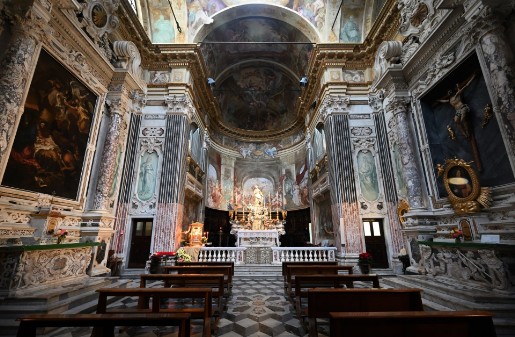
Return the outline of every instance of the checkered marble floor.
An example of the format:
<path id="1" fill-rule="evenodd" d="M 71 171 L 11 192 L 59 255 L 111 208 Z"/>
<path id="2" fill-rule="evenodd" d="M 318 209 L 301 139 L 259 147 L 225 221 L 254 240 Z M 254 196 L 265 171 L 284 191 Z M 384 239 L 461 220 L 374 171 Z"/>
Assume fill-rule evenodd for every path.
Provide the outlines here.
<path id="1" fill-rule="evenodd" d="M 286 298 L 282 280 L 274 279 L 243 279 L 235 278 L 233 282 L 233 288 L 228 298 L 226 311 L 220 317 L 216 317 L 216 321 L 213 336 L 218 337 L 289 337 L 294 336 L 307 337 L 306 327 L 296 317 L 294 307 Z M 125 330 L 117 331 L 115 335 L 121 337 L 155 337 L 176 337 L 177 333 L 173 327 L 135 327 Z M 67 329 L 44 335 L 48 337 L 83 337 L 90 336 L 91 329 L 83 328 Z M 125 298 L 109 305 L 110 308 L 128 308 L 136 306 L 136 300 L 131 298 Z M 192 337 L 202 337 L 202 320 L 192 320 Z M 319 324 L 319 337 L 329 336 L 327 324 Z"/>

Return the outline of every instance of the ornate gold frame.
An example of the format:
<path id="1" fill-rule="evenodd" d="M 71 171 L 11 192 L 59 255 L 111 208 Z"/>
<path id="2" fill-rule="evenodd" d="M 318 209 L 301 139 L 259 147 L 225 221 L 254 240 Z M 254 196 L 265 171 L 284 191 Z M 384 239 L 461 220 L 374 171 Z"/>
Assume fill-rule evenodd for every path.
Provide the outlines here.
<path id="1" fill-rule="evenodd" d="M 492 201 L 491 198 L 491 190 L 487 187 L 481 187 L 479 181 L 476 171 L 470 164 L 461 159 L 453 158 L 455 159 L 447 159 L 444 165 L 437 164 L 438 176 L 442 175 L 444 186 L 448 195 L 449 201 L 457 214 L 475 213 L 480 211 L 482 207 L 488 209 Z M 462 195 L 458 195 L 457 188 L 451 186 L 464 186 L 460 188 Z M 462 177 L 463 173 L 467 176 Z"/>
<path id="2" fill-rule="evenodd" d="M 404 218 L 404 214 L 408 212 L 409 210 L 409 204 L 406 199 L 401 199 L 399 202 L 397 209 L 397 214 L 400 222 L 403 227 L 407 219 Z"/>

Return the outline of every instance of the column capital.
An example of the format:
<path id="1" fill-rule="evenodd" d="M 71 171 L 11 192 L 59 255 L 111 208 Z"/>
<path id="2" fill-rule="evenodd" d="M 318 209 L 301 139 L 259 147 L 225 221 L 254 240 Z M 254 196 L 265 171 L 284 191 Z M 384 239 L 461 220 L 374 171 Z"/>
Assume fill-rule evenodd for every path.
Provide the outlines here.
<path id="1" fill-rule="evenodd" d="M 384 92 L 385 91 L 382 89 L 376 91 L 368 94 L 368 105 L 372 108 L 374 112 L 378 112 L 382 110 L 383 110 Z"/>
<path id="2" fill-rule="evenodd" d="M 113 98 L 107 97 L 105 103 L 107 107 L 107 110 L 110 116 L 114 116 L 116 115 L 120 116 L 124 116 L 127 111 L 128 100 L 123 98 L 117 97 L 111 97 Z"/>
<path id="3" fill-rule="evenodd" d="M 411 101 L 409 97 L 398 96 L 400 97 L 395 97 L 389 98 L 387 103 L 386 104 L 386 110 L 389 112 L 394 113 L 392 114 L 397 115 L 400 113 L 407 113 L 408 111 L 408 105 Z"/>
<path id="4" fill-rule="evenodd" d="M 350 103 L 350 96 L 344 95 L 328 95 L 323 98 L 321 105 L 322 119 L 324 121 L 333 114 L 348 114 L 349 112 L 348 107 Z"/>
<path id="5" fill-rule="evenodd" d="M 165 103 L 168 108 L 166 112 L 168 114 L 183 115 L 190 119 L 192 115 L 194 108 L 192 103 L 188 96 L 184 95 L 170 95 L 165 97 Z"/>

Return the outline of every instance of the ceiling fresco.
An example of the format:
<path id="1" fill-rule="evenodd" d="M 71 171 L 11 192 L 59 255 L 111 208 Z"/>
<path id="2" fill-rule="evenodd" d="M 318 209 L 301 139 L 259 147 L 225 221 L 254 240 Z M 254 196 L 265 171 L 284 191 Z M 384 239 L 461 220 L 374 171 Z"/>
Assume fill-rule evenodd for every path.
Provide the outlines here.
<path id="1" fill-rule="evenodd" d="M 312 45 L 305 35 L 292 26 L 278 20 L 269 18 L 243 18 L 228 22 L 212 31 L 200 45 L 209 73 L 216 81 L 213 92 L 219 104 L 221 123 L 230 128 L 251 131 L 277 131 L 287 128 L 293 124 L 296 118 L 295 103 L 301 92 L 299 80 L 306 68 Z M 301 43 L 286 43 L 292 41 Z"/>

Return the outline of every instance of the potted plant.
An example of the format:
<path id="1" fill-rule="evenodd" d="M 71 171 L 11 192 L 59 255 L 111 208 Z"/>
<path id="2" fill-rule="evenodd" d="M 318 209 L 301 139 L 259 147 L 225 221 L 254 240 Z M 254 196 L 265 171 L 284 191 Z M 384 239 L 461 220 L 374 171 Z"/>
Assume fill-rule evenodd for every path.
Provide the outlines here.
<path id="1" fill-rule="evenodd" d="M 454 238 L 456 243 L 460 243 L 462 241 L 463 235 L 463 231 L 458 228 L 454 228 L 451 232 L 451 237 Z"/>
<path id="2" fill-rule="evenodd" d="M 359 254 L 358 265 L 362 274 L 368 274 L 370 271 L 370 266 L 372 262 L 372 256 L 371 254 L 367 252 L 364 252 Z"/>

